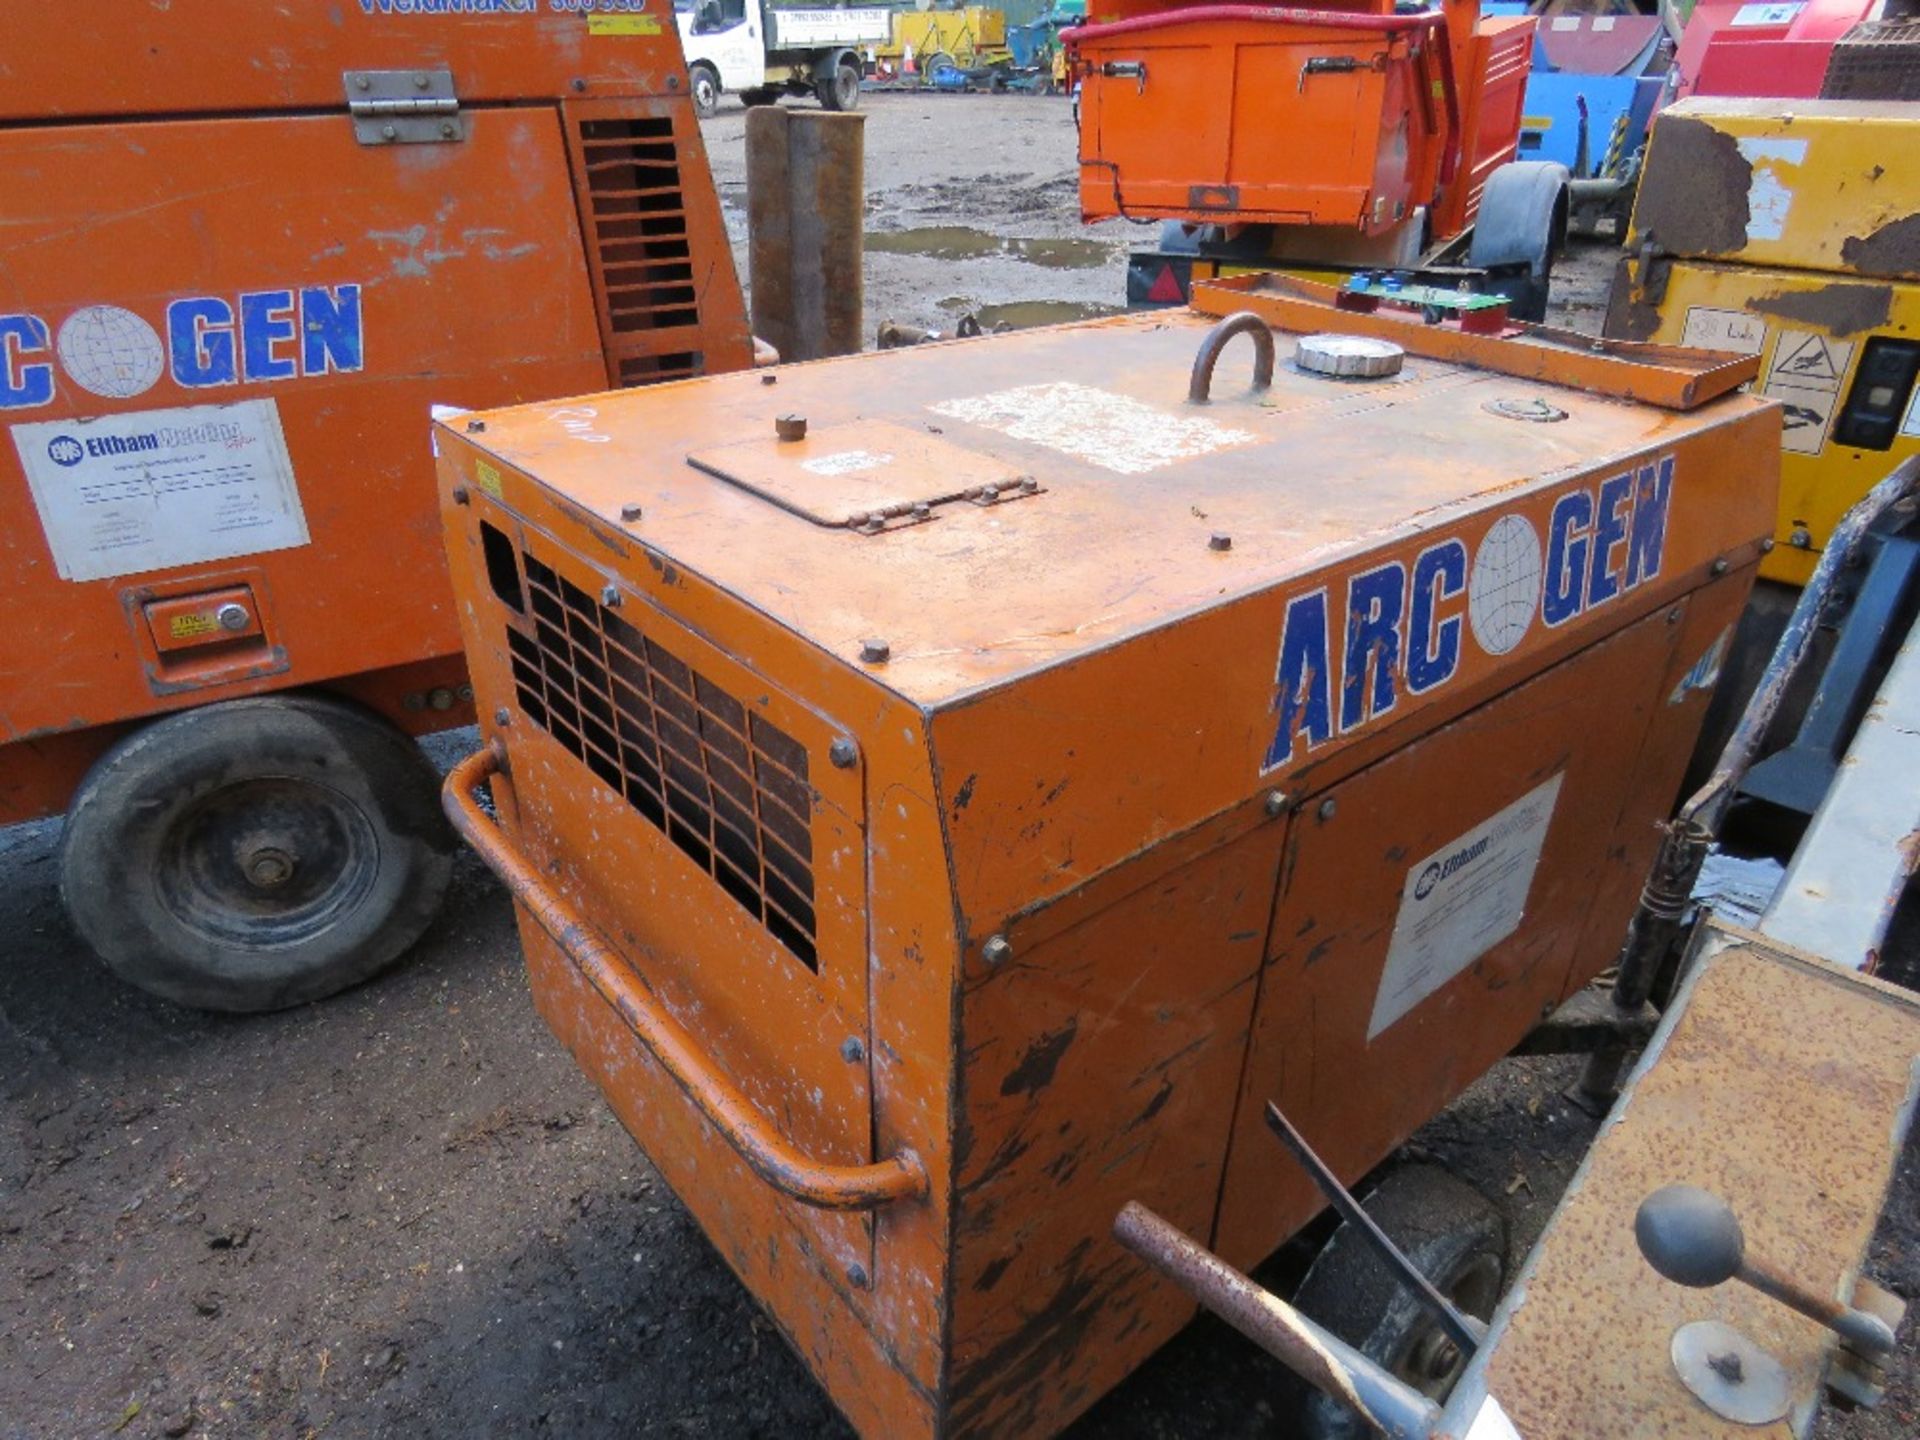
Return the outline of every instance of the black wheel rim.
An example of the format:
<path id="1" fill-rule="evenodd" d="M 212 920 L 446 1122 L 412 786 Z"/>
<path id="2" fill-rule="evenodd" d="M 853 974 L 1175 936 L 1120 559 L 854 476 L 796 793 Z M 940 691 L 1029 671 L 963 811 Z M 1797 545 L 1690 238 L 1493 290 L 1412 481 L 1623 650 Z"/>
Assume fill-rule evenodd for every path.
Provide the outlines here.
<path id="1" fill-rule="evenodd" d="M 263 777 L 219 788 L 192 801 L 166 831 L 154 871 L 159 898 L 179 924 L 212 943 L 260 948 L 296 946 L 336 924 L 365 900 L 379 876 L 379 842 L 371 820 L 353 800 L 329 787 L 290 777 Z"/>
<path id="2" fill-rule="evenodd" d="M 1437 1401 L 1445 1398 L 1464 1369 L 1468 1358 L 1431 1316 L 1422 1313 L 1389 1369 L 1402 1381 Z M 1460 1312 L 1482 1321 L 1490 1317 L 1498 1299 L 1504 1268 L 1497 1255 L 1482 1253 L 1471 1256 L 1441 1290 Z"/>
<path id="3" fill-rule="evenodd" d="M 711 114 L 717 107 L 718 96 L 716 83 L 705 71 L 696 72 L 694 80 L 694 93 L 696 108 L 704 114 Z"/>

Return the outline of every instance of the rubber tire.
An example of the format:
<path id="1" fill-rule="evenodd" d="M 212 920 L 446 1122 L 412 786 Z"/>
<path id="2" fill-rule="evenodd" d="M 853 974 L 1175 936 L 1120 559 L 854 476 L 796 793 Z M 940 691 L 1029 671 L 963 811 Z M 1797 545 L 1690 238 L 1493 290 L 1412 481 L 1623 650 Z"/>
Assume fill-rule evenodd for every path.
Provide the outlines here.
<path id="1" fill-rule="evenodd" d="M 1506 1280 L 1508 1233 L 1504 1215 L 1472 1185 L 1431 1165 L 1408 1165 L 1393 1170 L 1363 1202 L 1368 1213 L 1424 1274 L 1446 1295 L 1469 1273 L 1483 1280 L 1489 1263 L 1499 1270 L 1490 1299 L 1465 1307 L 1485 1320 Z M 1298 1309 L 1390 1371 L 1404 1364 L 1409 1350 L 1436 1327 L 1360 1234 L 1343 1223 L 1319 1252 L 1292 1299 Z M 1300 1433 L 1318 1440 L 1360 1440 L 1373 1434 L 1368 1424 L 1341 1402 L 1314 1391 L 1305 1401 Z"/>
<path id="2" fill-rule="evenodd" d="M 91 768 L 69 808 L 59 856 L 62 896 L 76 929 L 111 970 L 133 985 L 181 1005 L 230 1012 L 260 1012 L 311 1002 L 368 979 L 407 951 L 437 914 L 450 880 L 455 840 L 438 804 L 439 776 L 418 746 L 382 718 L 354 704 L 318 695 L 280 695 L 221 702 L 165 717 L 122 739 Z M 197 871 L 181 860 L 180 848 L 219 825 L 223 800 L 231 817 L 284 816 L 303 793 L 325 802 L 350 831 L 340 875 L 295 915 L 302 933 L 274 936 L 290 919 L 222 904 L 202 890 L 180 893 L 210 866 L 230 884 L 244 877 L 217 864 L 236 842 L 230 829 L 193 852 L 204 858 Z M 274 786 L 275 811 L 240 808 L 235 788 L 246 784 Z M 360 887 L 357 896 L 341 893 L 342 882 Z"/>
<path id="3" fill-rule="evenodd" d="M 820 83 L 815 90 L 820 103 L 827 111 L 850 112 L 858 108 L 861 96 L 861 76 L 858 67 L 850 61 L 841 61 L 831 80 Z"/>
<path id="4" fill-rule="evenodd" d="M 761 87 L 741 91 L 741 98 L 746 108 L 759 108 L 777 104 L 781 94 L 780 89 L 773 87 Z"/>
<path id="5" fill-rule="evenodd" d="M 703 119 L 712 117 L 717 111 L 721 92 L 720 81 L 716 71 L 708 64 L 697 62 L 689 67 L 689 88 L 697 118 Z"/>

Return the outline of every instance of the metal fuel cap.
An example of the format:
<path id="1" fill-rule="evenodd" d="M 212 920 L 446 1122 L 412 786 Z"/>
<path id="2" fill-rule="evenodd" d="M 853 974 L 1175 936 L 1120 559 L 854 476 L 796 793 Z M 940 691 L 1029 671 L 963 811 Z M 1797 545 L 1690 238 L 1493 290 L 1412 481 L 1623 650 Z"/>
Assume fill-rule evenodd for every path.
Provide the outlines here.
<path id="1" fill-rule="evenodd" d="M 1359 336 L 1323 333 L 1302 337 L 1297 344 L 1294 361 L 1299 368 L 1310 373 L 1339 378 L 1380 378 L 1398 373 L 1404 364 L 1405 352 L 1401 347 L 1389 341 Z"/>

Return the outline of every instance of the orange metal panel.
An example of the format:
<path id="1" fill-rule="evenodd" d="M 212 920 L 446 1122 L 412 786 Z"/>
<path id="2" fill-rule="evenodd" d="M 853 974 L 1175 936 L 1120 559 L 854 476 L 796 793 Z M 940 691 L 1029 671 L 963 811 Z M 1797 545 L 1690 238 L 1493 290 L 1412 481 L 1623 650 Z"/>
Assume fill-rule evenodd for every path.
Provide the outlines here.
<path id="1" fill-rule="evenodd" d="M 1584 981 L 1616 957 L 1635 893 L 1611 895 L 1610 925 L 1587 928 L 1597 878 L 1650 723 L 1667 698 L 1658 690 L 1675 654 L 1678 623 L 1656 613 L 1326 791 L 1296 826 L 1276 903 L 1213 1249 L 1243 1269 L 1261 1259 L 1324 1205 L 1308 1177 L 1267 1131 L 1262 1107 L 1275 1101 L 1343 1178 L 1362 1175 L 1509 1050 L 1564 995 L 1570 970 Z M 1402 1019 L 1378 1012 L 1389 951 L 1408 942 L 1408 927 L 1428 923 L 1426 895 L 1402 896 L 1423 857 L 1470 855 L 1483 825 L 1525 797 L 1551 788 L 1537 869 L 1522 890 L 1527 923 L 1439 986 Z M 1463 862 L 1490 867 L 1510 863 L 1493 850 Z M 1602 695 L 1608 720 L 1594 724 Z"/>
<path id="2" fill-rule="evenodd" d="M 1768 405 L 1732 394 L 1681 412 L 1418 355 L 1391 381 L 1341 385 L 1282 368 L 1266 393 L 1238 394 L 1230 356 L 1205 407 L 1183 400 L 1202 318 L 1165 314 L 802 366 L 490 413 L 438 434 L 455 594 L 489 740 L 505 750 L 499 838 L 583 917 L 556 937 L 522 911 L 537 1003 L 860 1431 L 872 1435 L 1051 1434 L 1121 1376 L 1189 1313 L 1107 1238 L 1120 1200 L 1140 1197 L 1205 1234 L 1221 1193 L 1246 1194 L 1232 1138 L 1249 1052 L 1282 1100 L 1301 1076 L 1274 1063 L 1312 1042 L 1358 1066 L 1408 865 L 1509 802 L 1530 774 L 1562 776 L 1521 930 L 1381 1030 L 1376 1084 L 1342 1086 L 1354 1165 L 1429 1116 L 1595 963 L 1632 902 L 1621 838 L 1652 824 L 1699 710 L 1668 699 L 1750 576 L 1772 509 L 1750 478 L 1770 471 L 1778 420 Z M 859 911 L 816 975 L 794 962 L 763 914 L 637 802 L 626 749 L 673 743 L 600 721 L 621 755 L 566 718 L 521 622 L 535 578 L 528 556 L 572 583 L 567 706 L 589 713 L 575 644 L 627 622 L 772 719 L 805 750 L 819 899 Z M 647 985 L 772 1128 L 829 1163 L 924 1166 L 929 1188 L 850 1218 L 797 1206 L 744 1163 L 584 975 L 605 962 Z M 845 506 L 808 507 L 713 458 L 719 446 L 877 493 L 937 492 L 924 447 L 869 443 L 907 432 L 1037 481 L 1038 491 L 949 503 L 875 532 Z M 1345 935 L 1355 958 L 1290 985 L 1260 966 L 1297 912 Z M 1557 424 L 1524 423 L 1489 401 L 1541 401 L 1565 412 Z M 806 415 L 808 439 L 773 444 L 775 416 Z M 727 772 L 709 757 L 688 784 L 721 784 Z"/>
<path id="3" fill-rule="evenodd" d="M 0 8 L 0 54 L 7 57 L 9 84 L 0 96 L 0 118 L 92 117 L 345 108 L 344 71 L 356 69 L 453 69 L 461 96 L 468 102 L 678 91 L 684 83 L 678 36 L 670 14 L 624 0 L 581 0 L 562 11 L 549 0 L 507 0 L 471 13 L 386 0 L 338 0 L 327 5 L 265 4 L 258 0 L 88 0 L 83 18 L 62 7 L 12 3 Z"/>
<path id="4" fill-rule="evenodd" d="M 234 0 L 104 0 L 88 9 L 88 64 L 77 65 L 71 18 L 39 7 L 5 6 L 0 31 L 10 82 L 0 104 L 0 187 L 19 199 L 0 253 L 0 412 L 14 443 L 0 443 L 0 612 L 13 617 L 0 640 L 0 819 L 20 818 L 63 806 L 74 771 L 127 721 L 187 705 L 290 685 L 321 684 L 367 699 L 408 730 L 458 723 L 468 712 L 428 486 L 424 425 L 430 404 L 479 406 L 749 365 L 743 305 L 689 102 L 673 23 L 624 0 L 566 8 L 507 2 L 480 13 L 435 12 L 373 1 L 305 10 Z M 103 488 L 82 464 L 94 435 L 127 446 L 130 426 L 183 433 L 245 418 L 228 447 L 283 447 L 294 520 L 249 546 L 244 503 L 205 530 L 234 532 L 184 561 L 146 545 L 138 468 Z M 267 645 L 228 664 L 160 664 L 140 608 L 148 598 L 244 582 L 270 607 Z M 346 113 L 350 69 L 452 70 L 462 137 L 445 144 L 362 146 Z M 98 562 L 72 574 L 42 530 L 49 504 L 90 531 Z M 119 374 L 85 374 L 88 337 L 115 347 Z M 59 734 L 58 762 L 22 742 Z M 392 678 L 419 664 L 427 683 Z M 22 470 L 38 470 L 38 508 Z"/>

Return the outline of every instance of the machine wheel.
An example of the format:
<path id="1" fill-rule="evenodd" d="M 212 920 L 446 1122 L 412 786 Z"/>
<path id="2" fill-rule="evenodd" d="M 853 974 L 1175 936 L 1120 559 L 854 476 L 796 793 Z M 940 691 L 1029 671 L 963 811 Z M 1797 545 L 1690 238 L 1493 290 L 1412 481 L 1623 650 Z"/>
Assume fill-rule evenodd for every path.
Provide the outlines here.
<path id="1" fill-rule="evenodd" d="M 1488 288 L 1508 296 L 1510 315 L 1523 322 L 1544 320 L 1553 261 L 1565 247 L 1569 221 L 1570 185 L 1568 168 L 1554 162 L 1508 162 L 1494 170 L 1483 190 L 1469 245 L 1468 265 L 1495 272 Z"/>
<path id="2" fill-rule="evenodd" d="M 712 67 L 703 63 L 696 63 L 689 68 L 690 87 L 696 114 L 699 118 L 708 118 L 716 113 L 721 92 L 719 77 Z"/>
<path id="3" fill-rule="evenodd" d="M 1343 1223 L 1318 1254 L 1294 1296 L 1295 1306 L 1414 1388 L 1438 1400 L 1446 1395 L 1464 1368 L 1466 1358 L 1400 1284 L 1363 1238 Z M 1367 1211 L 1422 1272 L 1465 1313 L 1484 1320 L 1491 1315 L 1506 1278 L 1507 1228 L 1503 1215 L 1470 1184 L 1431 1165 L 1410 1165 L 1392 1171 L 1364 1203 Z M 1302 1430 L 1318 1440 L 1357 1440 L 1372 1433 L 1364 1420 L 1342 1404 L 1316 1392 L 1306 1401 Z"/>
<path id="4" fill-rule="evenodd" d="M 943 51 L 938 51 L 926 57 L 921 67 L 922 85 L 930 87 L 935 85 L 938 71 L 942 68 L 957 68 L 953 56 Z"/>
<path id="5" fill-rule="evenodd" d="M 762 87 L 741 91 L 741 98 L 746 108 L 758 108 L 778 103 L 781 92 L 777 87 Z"/>
<path id="6" fill-rule="evenodd" d="M 858 107 L 860 99 L 861 73 L 855 62 L 842 59 L 830 79 L 822 82 L 817 87 L 817 95 L 822 106 L 829 111 L 852 111 Z"/>
<path id="7" fill-rule="evenodd" d="M 334 698 L 289 694 L 229 701 L 169 716 L 125 737 L 93 766 L 69 808 L 60 854 L 62 897 L 81 936 L 122 979 L 178 1004 L 234 1012 L 264 1011 L 314 1001 L 370 977 L 407 950 L 436 915 L 451 877 L 453 839 L 438 806 L 438 775 L 416 744 L 375 714 Z"/>

